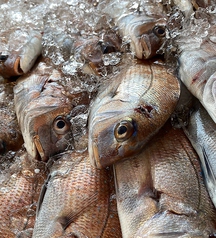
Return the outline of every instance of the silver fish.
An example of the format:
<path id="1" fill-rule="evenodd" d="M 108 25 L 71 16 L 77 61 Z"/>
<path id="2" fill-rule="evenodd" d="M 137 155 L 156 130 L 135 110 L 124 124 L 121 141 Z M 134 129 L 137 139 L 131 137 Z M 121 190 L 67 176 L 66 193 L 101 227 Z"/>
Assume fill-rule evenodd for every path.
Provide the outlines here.
<path id="1" fill-rule="evenodd" d="M 186 86 L 191 93 L 199 100 L 208 112 L 212 119 L 216 122 L 216 79 L 216 52 L 215 47 L 216 43 L 215 34 L 216 27 L 215 26 L 215 17 L 213 12 L 205 10 L 201 11 L 200 9 L 201 14 L 205 16 L 195 18 L 192 14 L 190 19 L 186 20 L 183 26 L 183 30 L 178 32 L 178 37 L 176 37 L 176 41 L 180 52 L 179 61 L 179 76 L 182 81 Z M 197 15 L 200 13 L 196 11 Z"/>
<path id="2" fill-rule="evenodd" d="M 216 208 L 216 125 L 208 114 L 206 110 L 202 106 L 202 105 L 197 103 L 196 109 L 189 118 L 188 125 L 185 127 L 183 127 L 186 134 L 198 154 L 200 159 L 201 165 L 204 175 L 205 182 L 211 198 Z"/>
<path id="3" fill-rule="evenodd" d="M 94 103 L 90 112 L 88 125 L 89 127 L 89 151 L 92 164 L 96 167 L 100 168 L 108 166 L 119 160 L 128 158 L 138 154 L 145 144 L 165 123 L 170 116 L 176 105 L 180 93 L 180 89 L 178 81 L 176 77 L 168 72 L 166 67 L 157 63 L 150 63 L 140 64 L 134 63 L 114 77 L 106 89 L 99 94 Z"/>
<path id="4" fill-rule="evenodd" d="M 114 165 L 118 213 L 120 220 L 122 230 L 123 238 L 140 237 L 138 238 L 151 237 L 211 237 L 216 231 L 216 211 L 204 185 L 199 164 L 199 158 L 184 133 L 182 129 L 173 129 L 169 121 L 150 142 L 146 145 L 141 154 L 135 156 L 131 159 L 119 162 Z"/>

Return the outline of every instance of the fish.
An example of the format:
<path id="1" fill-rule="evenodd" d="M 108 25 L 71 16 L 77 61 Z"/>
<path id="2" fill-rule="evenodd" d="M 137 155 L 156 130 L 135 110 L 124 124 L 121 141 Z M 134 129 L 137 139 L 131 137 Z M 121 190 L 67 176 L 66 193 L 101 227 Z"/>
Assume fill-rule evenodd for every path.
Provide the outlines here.
<path id="1" fill-rule="evenodd" d="M 178 100 L 180 92 L 180 88 L 178 80 L 173 74 L 169 73 L 167 68 L 162 64 L 155 62 L 147 62 L 145 63 L 133 63 L 122 70 L 109 81 L 109 85 L 101 88 L 101 92 L 99 93 L 90 109 L 88 121 L 89 139 L 88 148 L 92 165 L 98 168 L 103 168 L 111 165 L 119 160 L 130 158 L 139 153 L 148 140 L 164 125 L 174 110 Z"/>
<path id="2" fill-rule="evenodd" d="M 21 147 L 23 143 L 23 140 L 21 132 L 19 128 L 18 123 L 14 109 L 13 95 L 13 91 L 14 83 L 12 82 L 7 82 L 0 84 L 0 155 L 2 155 L 8 152 L 9 151 L 18 151 Z"/>
<path id="3" fill-rule="evenodd" d="M 107 2 L 105 8 L 103 12 L 107 13 L 114 21 L 119 30 L 120 34 L 125 42 L 129 42 L 131 51 L 137 58 L 142 59 L 148 59 L 153 57 L 158 54 L 160 49 L 164 44 L 166 40 L 166 26 L 167 18 L 162 4 L 158 2 L 154 1 L 144 1 L 142 2 L 138 1 L 134 2 L 128 1 L 111 1 L 113 0 Z"/>
<path id="4" fill-rule="evenodd" d="M 212 119 L 216 122 L 216 89 L 215 84 L 216 70 L 216 62 L 215 58 L 216 54 L 215 46 L 216 42 L 215 37 L 215 17 L 213 12 L 206 10 L 202 8 L 198 8 L 194 17 L 192 14 L 191 18 L 187 19 L 184 23 L 181 30 L 177 33 L 178 36 L 174 40 L 178 47 L 179 51 L 178 62 L 179 60 L 178 74 L 181 81 L 185 84 L 188 89 L 201 103 L 208 112 Z"/>
<path id="5" fill-rule="evenodd" d="M 113 176 L 110 169 L 98 170 L 92 167 L 90 163 L 87 150 L 83 151 L 85 152 L 69 151 L 56 155 L 55 160 L 50 168 L 50 172 L 47 180 L 42 189 L 38 204 L 37 217 L 33 233 L 33 238 L 41 237 L 45 238 L 62 237 L 84 237 L 92 238 L 99 237 L 103 238 L 108 237 L 117 238 L 121 237 L 121 231 L 118 216 L 115 197 Z"/>
<path id="6" fill-rule="evenodd" d="M 38 159 L 43 161 L 47 161 L 51 155 L 61 152 L 70 147 L 70 139 L 72 138 L 71 125 L 70 121 L 68 117 L 72 108 L 71 100 L 68 97 L 63 85 L 60 84 L 62 76 L 61 72 L 53 68 L 53 66 L 41 61 L 34 70 L 34 71 L 19 78 L 14 88 L 14 99 L 15 109 L 18 121 L 23 137 L 25 147 L 27 151 L 34 159 Z"/>
<path id="7" fill-rule="evenodd" d="M 10 51 L 4 51 L 0 53 L 0 75 L 4 78 L 9 78 L 15 76 L 19 76 L 24 74 L 28 72 L 32 67 L 39 56 L 42 52 L 42 33 L 35 30 L 32 30 L 27 33 L 26 39 L 24 38 L 22 42 L 17 41 L 17 45 L 15 44 L 11 49 L 10 47 Z M 2 34 L 9 34 L 6 32 Z M 21 42 L 23 44 L 20 46 Z"/>
<path id="8" fill-rule="evenodd" d="M 202 169 L 204 176 L 205 183 L 208 190 L 210 196 L 215 207 L 216 207 L 216 191 L 215 187 L 216 185 L 216 160 L 215 162 L 216 154 L 216 125 L 207 112 L 199 102 L 196 102 L 196 106 L 191 109 L 192 110 L 187 126 L 183 127 L 185 133 L 191 142 L 191 143 L 199 156 Z"/>
<path id="9" fill-rule="evenodd" d="M 46 175 L 45 164 L 41 162 L 36 161 L 32 161 L 28 154 L 25 150 L 21 149 L 15 154 L 15 162 L 11 164 L 9 168 L 1 171 L 0 178 L 0 236 L 5 238 L 26 237 L 32 237 L 32 233 L 36 216 L 36 205 L 39 198 L 40 192 L 41 187 L 44 182 Z"/>
<path id="10" fill-rule="evenodd" d="M 151 237 L 213 237 L 216 230 L 216 211 L 209 196 L 204 183 L 199 162 L 199 157 L 194 150 L 190 142 L 184 133 L 182 129 L 173 128 L 169 120 L 165 125 L 144 148 L 140 154 L 130 159 L 118 162 L 113 165 L 114 173 L 118 212 L 122 231 L 122 238 L 137 237 L 138 238 Z"/>

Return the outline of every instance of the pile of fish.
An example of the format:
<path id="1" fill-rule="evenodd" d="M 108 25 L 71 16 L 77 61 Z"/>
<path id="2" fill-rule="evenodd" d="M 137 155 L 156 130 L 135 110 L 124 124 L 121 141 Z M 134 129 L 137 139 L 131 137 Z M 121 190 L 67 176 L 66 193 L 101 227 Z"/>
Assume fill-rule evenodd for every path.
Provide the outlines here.
<path id="1" fill-rule="evenodd" d="M 0 237 L 37 238 L 71 237 L 76 238 L 97 238 L 192 237 L 216 237 L 216 133 L 216 53 L 215 46 L 216 2 L 209 0 L 187 0 L 181 1 L 151 0 L 101 0 L 92 1 L 82 0 L 40 1 L 8 0 L 0 4 L 3 13 L 0 17 L 0 106 Z"/>

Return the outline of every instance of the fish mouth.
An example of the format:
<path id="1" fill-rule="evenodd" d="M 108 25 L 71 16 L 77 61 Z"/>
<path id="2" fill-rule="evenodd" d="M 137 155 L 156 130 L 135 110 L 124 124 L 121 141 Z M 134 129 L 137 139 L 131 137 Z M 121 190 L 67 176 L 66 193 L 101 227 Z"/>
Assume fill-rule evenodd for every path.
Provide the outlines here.
<path id="1" fill-rule="evenodd" d="M 140 38 L 141 45 L 143 49 L 143 52 L 142 52 L 145 59 L 148 59 L 150 57 L 151 53 L 151 45 L 149 41 L 149 39 L 147 35 L 142 35 L 141 40 Z"/>

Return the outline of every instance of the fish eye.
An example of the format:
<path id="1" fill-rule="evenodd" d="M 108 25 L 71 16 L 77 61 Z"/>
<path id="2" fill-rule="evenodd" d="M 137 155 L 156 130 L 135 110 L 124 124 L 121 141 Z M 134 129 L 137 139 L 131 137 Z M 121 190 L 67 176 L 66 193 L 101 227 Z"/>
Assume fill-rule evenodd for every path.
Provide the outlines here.
<path id="1" fill-rule="evenodd" d="M 8 55 L 0 55 L 0 61 L 6 61 L 8 57 Z"/>
<path id="2" fill-rule="evenodd" d="M 130 138 L 133 134 L 135 129 L 134 128 L 134 124 L 133 126 L 132 120 L 122 120 L 121 122 L 116 125 L 114 132 L 115 137 L 117 141 L 121 142 L 126 140 Z"/>
<path id="3" fill-rule="evenodd" d="M 53 123 L 53 127 L 56 133 L 59 134 L 64 134 L 70 129 L 70 125 L 69 121 L 67 121 L 64 117 L 60 116 L 59 116 L 55 118 Z"/>
<path id="4" fill-rule="evenodd" d="M 165 26 L 156 26 L 153 28 L 153 32 L 159 37 L 164 37 L 166 33 Z"/>

